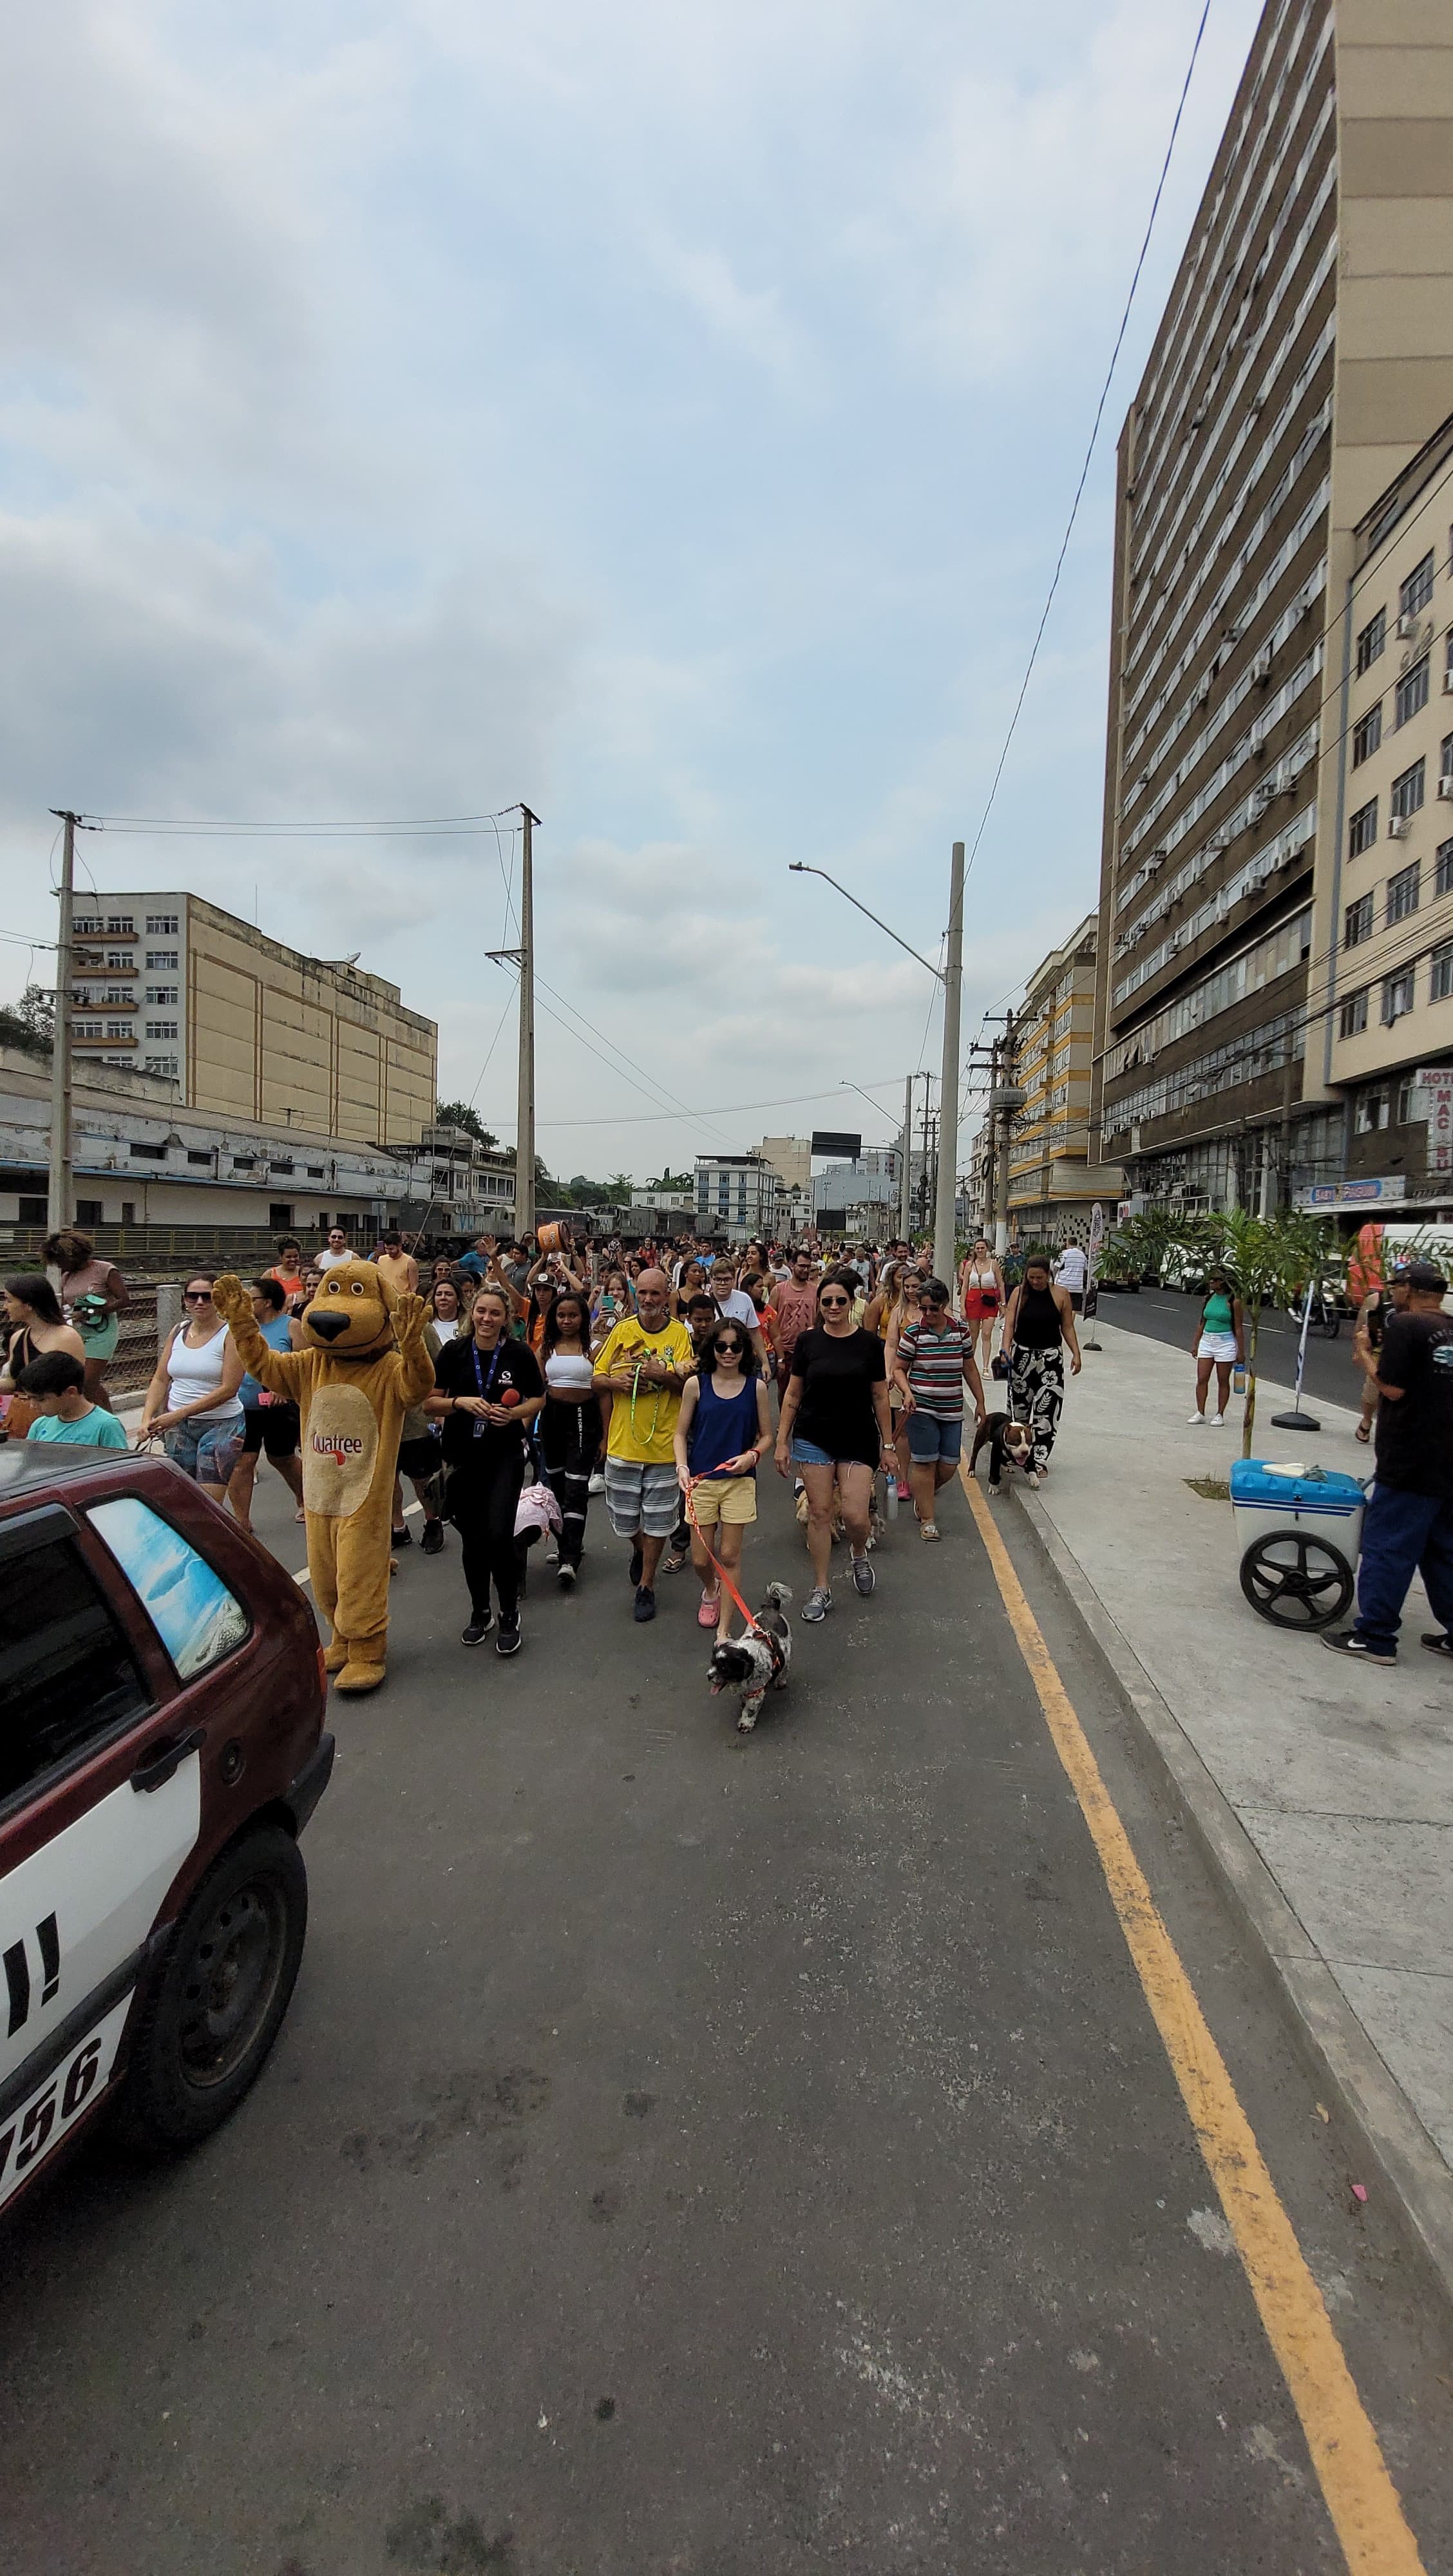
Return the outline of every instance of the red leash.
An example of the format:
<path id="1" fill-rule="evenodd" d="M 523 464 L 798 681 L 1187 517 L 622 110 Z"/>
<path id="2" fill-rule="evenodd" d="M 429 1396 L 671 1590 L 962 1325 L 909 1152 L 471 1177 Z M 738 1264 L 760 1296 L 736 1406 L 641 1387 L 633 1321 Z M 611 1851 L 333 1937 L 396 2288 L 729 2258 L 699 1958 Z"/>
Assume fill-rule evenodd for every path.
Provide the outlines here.
<path id="1" fill-rule="evenodd" d="M 724 1568 L 713 1552 L 696 1515 L 693 1498 L 697 1485 L 709 1481 L 727 1481 L 704 1474 L 690 1478 L 684 1498 L 687 1519 L 698 1537 L 730 1599 L 740 1611 L 750 1631 L 766 1637 L 755 1614 L 750 1610 Z"/>

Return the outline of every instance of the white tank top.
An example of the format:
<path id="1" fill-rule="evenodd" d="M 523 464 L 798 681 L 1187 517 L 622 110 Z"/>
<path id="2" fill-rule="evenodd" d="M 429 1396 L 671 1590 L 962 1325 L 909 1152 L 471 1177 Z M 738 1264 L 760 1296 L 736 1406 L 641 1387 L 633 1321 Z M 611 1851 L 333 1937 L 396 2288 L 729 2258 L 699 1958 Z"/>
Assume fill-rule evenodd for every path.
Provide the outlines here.
<path id="1" fill-rule="evenodd" d="M 997 1283 L 993 1270 L 984 1271 L 969 1269 L 966 1274 L 965 1286 L 971 1290 L 995 1289 Z"/>
<path id="2" fill-rule="evenodd" d="M 545 1361 L 545 1376 L 547 1387 L 572 1395 L 587 1396 L 592 1392 L 593 1364 L 589 1356 L 584 1354 L 572 1355 L 555 1350 Z"/>
<path id="3" fill-rule="evenodd" d="M 204 1346 L 190 1348 L 184 1340 L 184 1329 L 175 1336 L 168 1358 L 168 1409 L 175 1409 L 209 1393 L 215 1396 L 220 1385 L 229 1339 L 227 1327 L 223 1324 Z M 224 1401 L 214 1402 L 192 1420 L 222 1420 L 242 1412 L 241 1397 L 234 1395 Z"/>

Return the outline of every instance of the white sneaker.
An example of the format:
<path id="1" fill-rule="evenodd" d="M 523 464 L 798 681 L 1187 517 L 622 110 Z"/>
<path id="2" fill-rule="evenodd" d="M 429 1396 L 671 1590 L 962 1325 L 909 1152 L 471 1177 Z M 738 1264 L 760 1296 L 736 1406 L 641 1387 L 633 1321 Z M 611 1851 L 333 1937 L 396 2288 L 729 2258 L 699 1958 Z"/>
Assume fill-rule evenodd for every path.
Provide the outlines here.
<path id="1" fill-rule="evenodd" d="M 1224 1427 L 1225 1421 L 1224 1414 L 1218 1412 L 1214 1417 L 1210 1417 L 1210 1423 L 1211 1427 Z"/>
<path id="2" fill-rule="evenodd" d="M 1195 1412 L 1187 1418 L 1189 1427 L 1205 1427 L 1206 1416 L 1200 1412 Z"/>

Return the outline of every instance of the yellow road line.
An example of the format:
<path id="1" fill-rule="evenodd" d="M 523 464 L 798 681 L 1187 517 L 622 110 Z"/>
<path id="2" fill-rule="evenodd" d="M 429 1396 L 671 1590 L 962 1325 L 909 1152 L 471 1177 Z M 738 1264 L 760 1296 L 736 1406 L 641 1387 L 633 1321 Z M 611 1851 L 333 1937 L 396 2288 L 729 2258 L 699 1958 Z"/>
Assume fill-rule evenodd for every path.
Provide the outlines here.
<path id="1" fill-rule="evenodd" d="M 1238 2249 L 1261 2319 L 1299 2415 L 1330 2517 L 1352 2576 L 1425 2576 L 1422 2558 L 1330 2318 L 1180 1958 L 1161 1917 L 1090 1747 L 976 1480 L 960 1472 L 1010 1622 L 1060 1759 L 1090 1830 L 1124 1936 Z"/>

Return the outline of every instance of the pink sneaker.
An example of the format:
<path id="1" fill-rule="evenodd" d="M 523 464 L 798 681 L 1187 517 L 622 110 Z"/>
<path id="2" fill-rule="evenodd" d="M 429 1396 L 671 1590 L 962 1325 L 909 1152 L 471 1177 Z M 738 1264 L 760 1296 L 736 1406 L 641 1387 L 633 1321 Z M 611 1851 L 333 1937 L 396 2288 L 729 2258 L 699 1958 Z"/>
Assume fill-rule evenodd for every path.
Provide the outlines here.
<path id="1" fill-rule="evenodd" d="M 910 1487 L 906 1481 L 900 1478 L 897 1483 L 897 1497 L 900 1502 L 907 1502 L 910 1498 Z"/>

